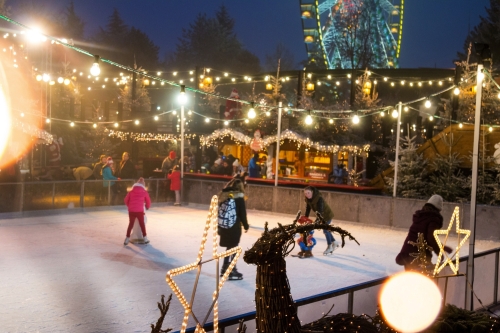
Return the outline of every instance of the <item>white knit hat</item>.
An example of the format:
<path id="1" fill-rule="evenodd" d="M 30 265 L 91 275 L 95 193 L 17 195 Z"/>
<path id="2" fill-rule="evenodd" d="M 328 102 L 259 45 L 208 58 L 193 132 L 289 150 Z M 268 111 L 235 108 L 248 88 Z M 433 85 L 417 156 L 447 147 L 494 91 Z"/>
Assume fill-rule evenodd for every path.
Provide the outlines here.
<path id="1" fill-rule="evenodd" d="M 239 161 L 237 159 L 233 162 L 233 166 L 236 167 L 240 166 Z"/>
<path id="2" fill-rule="evenodd" d="M 215 159 L 214 164 L 220 165 L 222 162 L 222 160 L 220 158 L 216 160 Z"/>
<path id="3" fill-rule="evenodd" d="M 443 206 L 443 198 L 439 195 L 434 195 L 426 202 L 432 205 L 440 211 L 442 210 Z"/>

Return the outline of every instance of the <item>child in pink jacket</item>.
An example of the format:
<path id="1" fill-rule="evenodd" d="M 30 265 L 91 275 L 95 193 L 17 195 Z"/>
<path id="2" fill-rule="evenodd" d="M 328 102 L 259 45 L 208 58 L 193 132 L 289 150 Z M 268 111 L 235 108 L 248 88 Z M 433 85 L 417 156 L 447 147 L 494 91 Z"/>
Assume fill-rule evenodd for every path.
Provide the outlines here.
<path id="1" fill-rule="evenodd" d="M 129 223 L 125 240 L 124 245 L 128 244 L 130 239 L 130 235 L 136 218 L 138 219 L 140 226 L 144 239 L 144 243 L 149 243 L 146 232 L 144 221 L 144 205 L 146 210 L 150 208 L 151 202 L 150 197 L 145 187 L 144 178 L 141 177 L 133 186 L 131 191 L 125 197 L 124 201 L 128 208 L 129 214 Z"/>

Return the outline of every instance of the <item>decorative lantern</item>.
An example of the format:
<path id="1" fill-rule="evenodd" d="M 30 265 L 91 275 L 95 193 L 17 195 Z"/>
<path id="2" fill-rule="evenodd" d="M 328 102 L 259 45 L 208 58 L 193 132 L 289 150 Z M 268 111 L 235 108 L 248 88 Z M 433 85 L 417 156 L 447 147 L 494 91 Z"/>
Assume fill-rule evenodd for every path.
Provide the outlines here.
<path id="1" fill-rule="evenodd" d="M 314 83 L 310 82 L 306 84 L 306 90 L 309 91 L 314 91 L 315 88 Z"/>
<path id="2" fill-rule="evenodd" d="M 363 91 L 365 95 L 369 95 L 371 91 L 372 84 L 369 80 L 365 82 L 363 87 Z"/>
<path id="3" fill-rule="evenodd" d="M 266 90 L 273 90 L 273 85 L 271 83 L 267 83 L 266 86 Z"/>
<path id="4" fill-rule="evenodd" d="M 147 78 L 143 80 L 143 85 L 145 86 L 149 86 L 150 84 L 149 78 L 148 80 Z"/>
<path id="5" fill-rule="evenodd" d="M 211 86 L 212 84 L 212 78 L 207 76 L 207 78 L 206 76 L 203 80 L 203 84 L 207 86 Z"/>

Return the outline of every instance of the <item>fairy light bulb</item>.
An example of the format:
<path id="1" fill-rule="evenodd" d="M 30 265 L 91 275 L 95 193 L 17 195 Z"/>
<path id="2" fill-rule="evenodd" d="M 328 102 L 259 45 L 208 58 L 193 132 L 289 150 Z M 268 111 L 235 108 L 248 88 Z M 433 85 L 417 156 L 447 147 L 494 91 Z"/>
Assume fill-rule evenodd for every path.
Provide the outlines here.
<path id="1" fill-rule="evenodd" d="M 459 125 L 459 128 L 463 128 L 463 124 L 461 122 Z"/>
<path id="2" fill-rule="evenodd" d="M 248 118 L 253 119 L 256 117 L 256 113 L 254 108 L 254 104 L 252 101 L 251 106 L 248 112 Z"/>
<path id="3" fill-rule="evenodd" d="M 94 62 L 90 70 L 91 75 L 96 76 L 98 76 L 100 74 L 99 59 L 100 57 L 98 55 L 94 55 Z"/>
<path id="4" fill-rule="evenodd" d="M 457 87 L 453 89 L 455 90 L 453 91 L 454 95 L 459 95 L 460 91 L 461 90 Z"/>
<path id="5" fill-rule="evenodd" d="M 225 126 L 229 125 L 229 123 L 226 119 L 226 121 L 224 121 L 224 125 L 227 125 Z"/>
<path id="6" fill-rule="evenodd" d="M 307 125 L 311 125 L 313 121 L 312 117 L 310 116 L 312 115 L 307 115 L 305 119 L 306 126 Z"/>
<path id="7" fill-rule="evenodd" d="M 354 115 L 352 119 L 353 124 L 359 124 L 360 120 L 358 115 Z"/>
<path id="8" fill-rule="evenodd" d="M 385 112 L 383 110 L 380 114 L 381 117 L 384 117 L 385 116 Z"/>
<path id="9" fill-rule="evenodd" d="M 205 118 L 205 122 L 208 123 L 210 122 L 210 119 L 209 118 Z"/>
<path id="10" fill-rule="evenodd" d="M 47 117 L 46 122 L 47 124 L 51 122 L 52 121 L 48 118 Z"/>
<path id="11" fill-rule="evenodd" d="M 493 127 L 490 126 L 488 130 L 490 131 L 488 132 L 492 132 L 493 131 Z"/>
<path id="12" fill-rule="evenodd" d="M 73 123 L 72 121 L 70 124 L 71 127 L 74 127 L 75 125 L 74 121 Z"/>
<path id="13" fill-rule="evenodd" d="M 392 112 L 392 116 L 393 118 L 397 118 L 399 114 L 397 110 L 395 108 Z"/>
<path id="14" fill-rule="evenodd" d="M 333 124 L 334 122 L 333 118 L 332 120 L 331 118 L 329 121 L 330 124 Z"/>
<path id="15" fill-rule="evenodd" d="M 426 108 L 430 108 L 431 106 L 431 101 L 428 99 L 427 98 L 424 104 L 424 105 Z"/>
<path id="16" fill-rule="evenodd" d="M 135 120 L 134 124 L 135 122 L 135 125 L 139 125 L 140 123 L 140 121 L 139 120 Z"/>
<path id="17" fill-rule="evenodd" d="M 114 127 L 117 128 L 119 126 L 118 123 L 114 123 Z"/>
<path id="18" fill-rule="evenodd" d="M 429 121 L 431 121 L 431 123 L 434 119 L 435 118 L 431 115 L 430 117 L 429 115 Z"/>

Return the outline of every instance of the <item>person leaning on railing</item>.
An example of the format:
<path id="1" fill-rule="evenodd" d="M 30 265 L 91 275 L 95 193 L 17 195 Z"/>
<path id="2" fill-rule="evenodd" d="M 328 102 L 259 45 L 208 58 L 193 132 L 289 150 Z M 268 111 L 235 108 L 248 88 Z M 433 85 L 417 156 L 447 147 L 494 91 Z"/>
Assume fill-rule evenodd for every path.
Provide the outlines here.
<path id="1" fill-rule="evenodd" d="M 104 189 L 110 189 L 112 195 L 111 198 L 110 204 L 113 204 L 118 193 L 115 180 L 119 180 L 122 179 L 114 176 L 113 175 L 112 167 L 113 163 L 112 157 L 108 157 L 106 161 L 106 165 L 102 168 L 103 186 Z M 107 195 L 107 190 L 106 193 Z"/>

